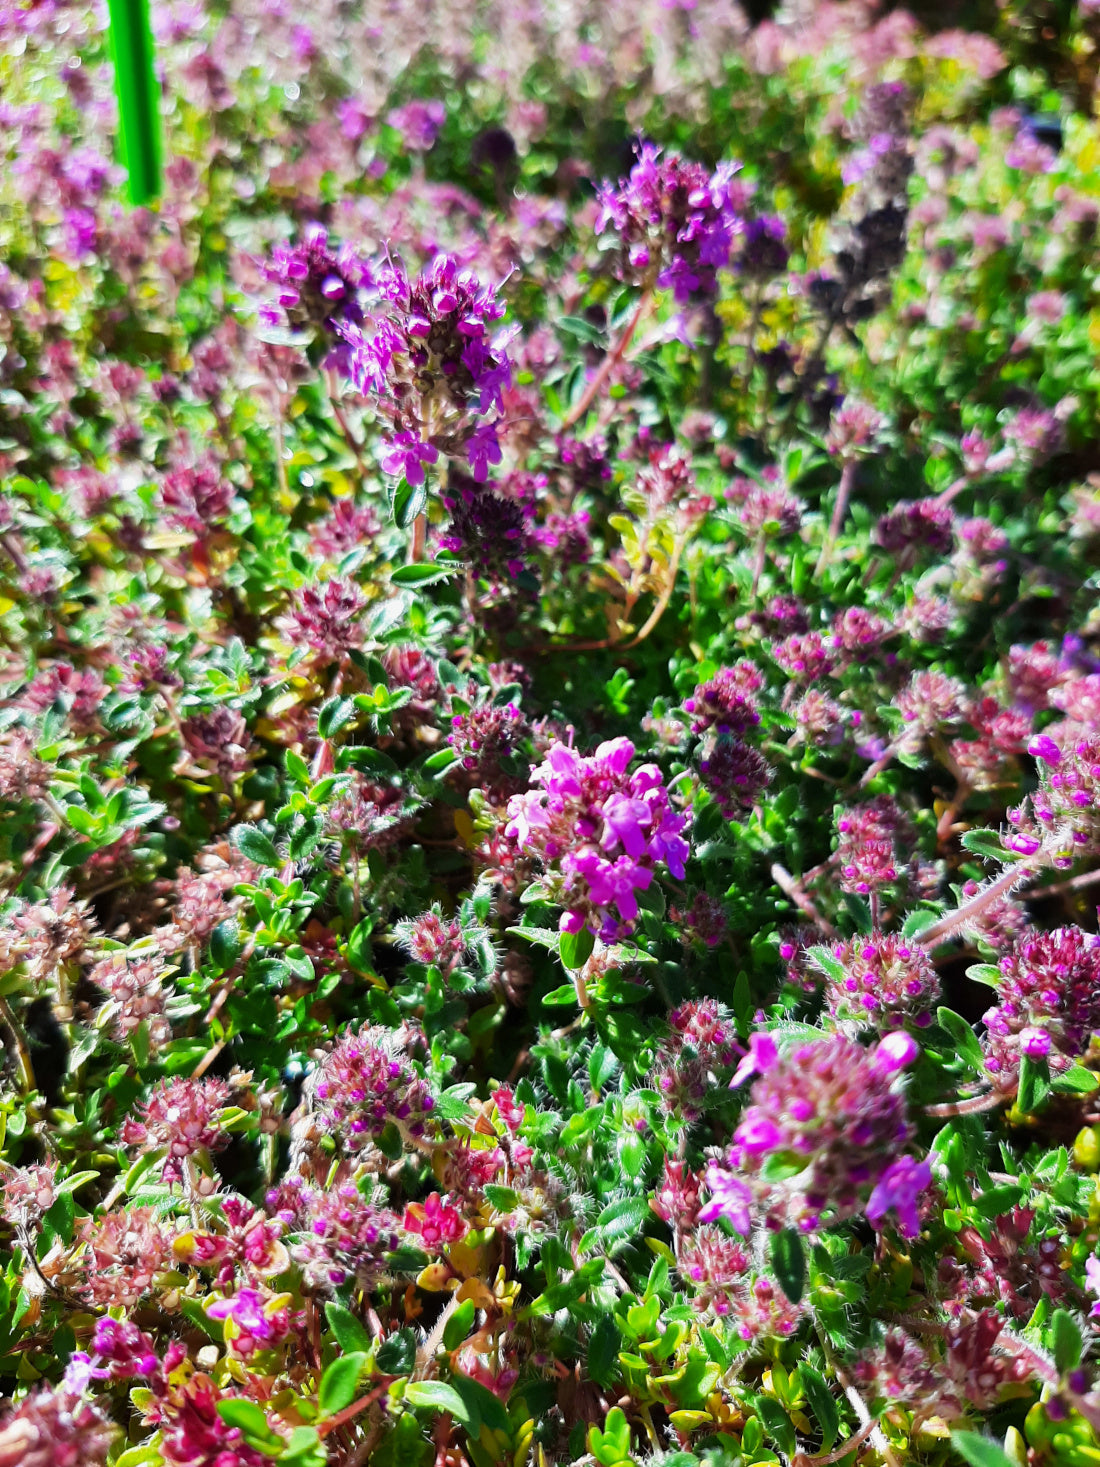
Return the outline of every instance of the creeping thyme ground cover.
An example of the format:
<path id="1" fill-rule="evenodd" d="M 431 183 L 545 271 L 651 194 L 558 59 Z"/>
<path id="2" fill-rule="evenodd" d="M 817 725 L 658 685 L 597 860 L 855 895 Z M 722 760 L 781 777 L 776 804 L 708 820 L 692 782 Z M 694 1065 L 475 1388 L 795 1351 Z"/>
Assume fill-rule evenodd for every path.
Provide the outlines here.
<path id="1" fill-rule="evenodd" d="M 540 3 L 170 0 L 153 8 L 164 117 L 164 196 L 145 209 L 125 203 L 104 7 L 40 0 L 0 13 L 0 1266 L 0 1467 L 626 1467 L 853 1467 L 1093 1467 L 1100 1462 L 1100 610 L 1100 124 L 1094 118 L 1100 9 L 1059 0 L 959 8 L 957 24 L 844 2 L 745 14 L 730 0 Z"/>

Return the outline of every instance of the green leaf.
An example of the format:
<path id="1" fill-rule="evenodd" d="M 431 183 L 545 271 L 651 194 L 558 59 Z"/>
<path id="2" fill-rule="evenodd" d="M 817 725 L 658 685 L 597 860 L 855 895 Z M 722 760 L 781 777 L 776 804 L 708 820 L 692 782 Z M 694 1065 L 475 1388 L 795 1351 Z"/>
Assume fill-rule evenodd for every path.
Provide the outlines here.
<path id="1" fill-rule="evenodd" d="M 423 768 L 426 773 L 438 775 L 445 772 L 454 766 L 459 760 L 459 756 L 453 748 L 448 747 L 434 753 L 424 760 Z"/>
<path id="2" fill-rule="evenodd" d="M 806 1259 L 801 1235 L 794 1228 L 787 1228 L 772 1235 L 770 1249 L 771 1266 L 777 1281 L 790 1303 L 797 1304 L 800 1300 L 804 1290 L 806 1274 Z"/>
<path id="3" fill-rule="evenodd" d="M 606 330 L 582 317 L 574 316 L 563 316 L 558 318 L 555 323 L 558 329 L 586 344 L 599 345 L 606 341 Z"/>
<path id="4" fill-rule="evenodd" d="M 460 572 L 461 567 L 456 565 L 415 563 L 399 567 L 392 571 L 390 578 L 393 584 L 403 587 L 422 587 L 451 578 Z"/>
<path id="5" fill-rule="evenodd" d="M 1016 1109 L 1024 1114 L 1032 1114 L 1046 1101 L 1051 1088 L 1048 1064 L 1045 1060 L 1032 1060 L 1026 1055 L 1021 1058 L 1016 1104 Z"/>
<path id="6" fill-rule="evenodd" d="M 1100 1078 L 1092 1071 L 1080 1065 L 1073 1065 L 1069 1069 L 1053 1078 L 1051 1082 L 1051 1088 L 1058 1093 L 1090 1094 L 1100 1086 Z"/>
<path id="7" fill-rule="evenodd" d="M 839 1408 L 823 1376 L 816 1369 L 803 1362 L 799 1367 L 799 1373 L 805 1397 L 822 1432 L 821 1451 L 827 1453 L 838 1437 L 840 1425 Z"/>
<path id="8" fill-rule="evenodd" d="M 280 866 L 280 858 L 272 840 L 254 826 L 245 825 L 236 827 L 232 834 L 232 842 L 247 859 L 258 865 L 274 868 Z"/>
<path id="9" fill-rule="evenodd" d="M 752 1398 L 752 1404 L 772 1441 L 780 1450 L 789 1456 L 793 1456 L 797 1446 L 794 1426 L 788 1414 L 776 1399 L 762 1393 Z"/>
<path id="10" fill-rule="evenodd" d="M 503 1404 L 490 1390 L 478 1381 L 458 1373 L 453 1376 L 453 1385 L 465 1402 L 467 1410 L 472 1416 L 476 1413 L 484 1425 L 495 1431 L 510 1433 L 511 1425 L 508 1413 Z"/>
<path id="11" fill-rule="evenodd" d="M 404 1328 L 388 1336 L 378 1347 L 375 1353 L 375 1362 L 379 1371 L 385 1374 L 397 1376 L 410 1374 L 415 1367 L 416 1357 L 416 1333 L 410 1328 Z"/>
<path id="12" fill-rule="evenodd" d="M 411 1406 L 446 1411 L 455 1417 L 475 1439 L 480 1434 L 481 1420 L 480 1411 L 474 1402 L 466 1400 L 453 1385 L 439 1381 L 418 1381 L 409 1383 L 405 1391 L 405 1399 Z"/>
<path id="13" fill-rule="evenodd" d="M 592 954 L 595 943 L 594 935 L 586 928 L 582 928 L 578 933 L 560 932 L 559 954 L 563 965 L 569 971 L 580 969 Z"/>
<path id="14" fill-rule="evenodd" d="M 328 1365 L 321 1378 L 318 1395 L 318 1403 L 322 1414 L 328 1416 L 336 1414 L 351 1404 L 355 1400 L 359 1379 L 366 1361 L 366 1355 L 359 1351 L 339 1356 Z"/>
<path id="15" fill-rule="evenodd" d="M 1008 850 L 1004 847 L 999 831 L 991 829 L 974 829 L 964 833 L 960 840 L 964 848 L 987 859 L 1005 864 L 1018 859 L 1015 853 Z"/>
<path id="16" fill-rule="evenodd" d="M 518 1207 L 520 1200 L 518 1193 L 514 1189 L 498 1184 L 486 1184 L 483 1189 L 485 1196 L 495 1210 L 502 1214 L 509 1214 Z"/>
<path id="17" fill-rule="evenodd" d="M 327 1448 L 314 1427 L 307 1426 L 298 1426 L 293 1429 L 278 1460 L 280 1467 L 324 1467 L 327 1460 Z"/>
<path id="18" fill-rule="evenodd" d="M 588 1373 L 600 1386 L 607 1388 L 618 1375 L 618 1356 L 622 1346 L 622 1338 L 611 1314 L 603 1314 L 597 1322 L 589 1340 L 587 1354 Z"/>
<path id="19" fill-rule="evenodd" d="M 331 698 L 323 704 L 318 714 L 318 737 L 330 741 L 338 731 L 354 719 L 356 712 L 355 704 L 349 699 Z"/>
<path id="20" fill-rule="evenodd" d="M 325 1307 L 326 1318 L 340 1348 L 346 1352 L 367 1352 L 371 1347 L 372 1341 L 364 1326 L 349 1309 L 335 1302 L 328 1302 Z"/>
<path id="21" fill-rule="evenodd" d="M 577 994 L 575 986 L 570 983 L 555 988 L 542 997 L 542 1004 L 550 1006 L 559 1006 L 577 1003 Z"/>
<path id="22" fill-rule="evenodd" d="M 442 1338 L 444 1347 L 451 1352 L 458 1349 L 468 1337 L 476 1319 L 476 1307 L 472 1299 L 467 1299 L 457 1306 L 445 1325 Z"/>
<path id="23" fill-rule="evenodd" d="M 236 920 L 227 920 L 221 922 L 215 927 L 210 939 L 210 956 L 219 973 L 225 973 L 236 962 L 241 950 L 241 945 Z"/>
<path id="24" fill-rule="evenodd" d="M 906 917 L 901 930 L 903 937 L 908 940 L 914 939 L 918 934 L 938 920 L 938 914 L 926 909 L 919 909 L 912 912 Z"/>
<path id="25" fill-rule="evenodd" d="M 1018 1467 L 996 1441 L 979 1433 L 962 1430 L 955 1430 L 951 1432 L 952 1442 L 958 1452 L 971 1467 Z"/>
<path id="26" fill-rule="evenodd" d="M 835 956 L 827 946 L 817 945 L 808 950 L 807 955 L 810 962 L 834 982 L 842 983 L 845 977 L 845 970 L 843 965 Z"/>
<path id="27" fill-rule="evenodd" d="M 1080 1364 L 1083 1349 L 1083 1337 L 1081 1329 L 1074 1317 L 1065 1309 L 1060 1308 L 1055 1311 L 1050 1327 L 1055 1365 L 1062 1376 L 1074 1369 Z"/>
<path id="28" fill-rule="evenodd" d="M 248 1436 L 263 1440 L 273 1435 L 268 1423 L 266 1414 L 258 1404 L 252 1401 L 241 1399 L 223 1399 L 217 1403 L 217 1411 L 224 1422 L 231 1427 L 239 1429 Z"/>
<path id="29" fill-rule="evenodd" d="M 72 1193 L 89 1181 L 98 1177 L 100 1173 L 94 1170 L 86 1170 L 73 1173 L 57 1185 L 56 1190 L 59 1194 L 64 1193 Z"/>
<path id="30" fill-rule="evenodd" d="M 973 981 L 995 989 L 999 987 L 1002 976 L 1000 970 L 995 964 L 984 963 L 970 965 L 966 970 L 966 976 Z"/>
<path id="31" fill-rule="evenodd" d="M 640 1234 L 645 1222 L 652 1214 L 646 1197 L 628 1197 L 609 1205 L 600 1214 L 596 1221 L 595 1230 L 600 1244 L 606 1248 L 616 1241 Z"/>
<path id="32" fill-rule="evenodd" d="M 960 1057 L 964 1059 L 969 1067 L 980 1072 L 984 1071 L 984 1058 L 979 1040 L 971 1024 L 953 1010 L 940 1006 L 937 1011 L 937 1021 L 950 1037 Z"/>
<path id="33" fill-rule="evenodd" d="M 405 480 L 401 480 L 395 487 L 391 502 L 393 519 L 396 525 L 404 530 L 410 528 L 416 519 L 425 509 L 427 502 L 427 490 L 425 485 L 411 486 Z"/>

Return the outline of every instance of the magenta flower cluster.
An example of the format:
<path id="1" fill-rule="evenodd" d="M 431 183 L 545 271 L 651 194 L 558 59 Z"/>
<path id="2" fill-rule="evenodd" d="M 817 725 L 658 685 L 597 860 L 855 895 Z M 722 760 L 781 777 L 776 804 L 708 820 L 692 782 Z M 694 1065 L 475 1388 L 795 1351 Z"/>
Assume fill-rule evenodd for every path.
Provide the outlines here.
<path id="1" fill-rule="evenodd" d="M 930 1023 L 941 992 L 939 978 L 931 959 L 919 943 L 908 941 L 899 935 L 877 931 L 834 944 L 828 953 L 832 961 L 819 964 L 825 976 L 824 995 L 827 1011 L 839 1022 L 888 1029 L 908 1021 L 922 1028 Z"/>
<path id="2" fill-rule="evenodd" d="M 430 1127 L 435 1101 L 428 1084 L 415 1072 L 399 1033 L 384 1028 L 370 1026 L 342 1035 L 322 1062 L 314 1088 L 321 1120 L 341 1139 L 349 1151 L 358 1152 L 380 1136 L 387 1125 L 395 1122 L 408 1136 L 423 1137 Z"/>
<path id="3" fill-rule="evenodd" d="M 424 483 L 425 466 L 436 462 L 440 452 L 452 457 L 464 456 L 477 483 L 484 482 L 490 465 L 501 462 L 497 421 L 485 416 L 502 408 L 502 395 L 511 378 L 506 333 L 490 334 L 492 324 L 502 318 L 505 308 L 496 291 L 447 256 L 440 256 L 411 284 L 402 264 L 391 263 L 377 274 L 370 316 L 362 327 L 346 325 L 343 332 L 350 347 L 348 371 L 353 384 L 391 421 L 392 429 L 382 466 L 390 473 L 403 476 L 411 487 Z"/>
<path id="4" fill-rule="evenodd" d="M 741 165 L 726 161 L 712 174 L 702 165 L 672 153 L 664 154 L 650 142 L 640 145 L 638 159 L 626 180 L 603 186 L 599 192 L 598 232 L 613 232 L 622 250 L 622 273 L 629 278 L 642 279 L 672 289 L 678 302 L 714 295 L 717 289 L 717 271 L 729 265 L 734 239 L 741 230 L 745 192 L 732 183 Z"/>
<path id="5" fill-rule="evenodd" d="M 575 933 L 586 928 L 609 942 L 630 932 L 638 914 L 637 894 L 648 890 L 659 867 L 681 881 L 691 848 L 681 834 L 686 817 L 674 811 L 659 768 L 647 763 L 630 773 L 635 751 L 632 741 L 620 738 L 599 745 L 592 756 L 583 756 L 570 745 L 554 743 L 530 780 L 540 788 L 513 796 L 508 805 L 507 837 L 519 848 L 540 858 L 545 869 L 544 884 L 552 897 L 563 909 L 561 931 Z"/>
<path id="6" fill-rule="evenodd" d="M 334 250 L 330 247 L 327 230 L 321 225 L 309 225 L 297 243 L 278 243 L 262 267 L 265 281 L 273 288 L 273 297 L 260 307 L 260 320 L 269 327 L 286 327 L 309 336 L 309 345 L 320 344 L 320 365 L 345 369 L 349 358 L 348 331 L 360 327 L 364 319 L 360 293 L 371 283 L 371 269 L 347 243 Z"/>
<path id="7" fill-rule="evenodd" d="M 1022 1057 L 1046 1061 L 1053 1073 L 1062 1072 L 1078 1061 L 1088 1046 L 1091 1034 L 1100 1026 L 1100 940 L 1075 926 L 1048 932 L 1030 932 L 1021 937 L 999 962 L 998 1003 L 984 1014 L 985 1032 L 982 1040 L 987 1069 L 998 1089 L 1015 1090 Z"/>
<path id="8" fill-rule="evenodd" d="M 747 1233 L 757 1216 L 770 1227 L 795 1226 L 807 1233 L 864 1212 L 874 1224 L 894 1210 L 904 1234 L 918 1233 L 917 1199 L 930 1180 L 930 1168 L 905 1154 L 914 1134 L 907 1112 L 902 1073 L 919 1055 L 911 1036 L 895 1030 L 870 1049 L 839 1033 L 780 1048 L 774 1036 L 758 1032 L 732 1083 L 738 1085 L 756 1073 L 750 1097 L 724 1164 L 711 1164 L 706 1178 L 712 1201 L 699 1213 L 702 1222 L 726 1215 L 738 1230 Z"/>

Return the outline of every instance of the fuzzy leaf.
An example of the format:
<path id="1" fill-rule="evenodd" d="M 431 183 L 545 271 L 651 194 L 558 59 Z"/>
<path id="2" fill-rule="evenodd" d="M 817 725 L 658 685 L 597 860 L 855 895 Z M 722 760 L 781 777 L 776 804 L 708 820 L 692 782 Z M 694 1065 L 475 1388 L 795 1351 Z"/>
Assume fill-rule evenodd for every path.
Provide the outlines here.
<path id="1" fill-rule="evenodd" d="M 342 1351 L 349 1353 L 369 1351 L 372 1341 L 364 1326 L 349 1309 L 335 1302 L 330 1302 L 325 1305 L 326 1319 Z"/>
<path id="2" fill-rule="evenodd" d="M 1013 1461 L 996 1441 L 979 1433 L 955 1429 L 951 1434 L 951 1440 L 956 1449 L 971 1467 L 1017 1467 Z"/>
<path id="3" fill-rule="evenodd" d="M 801 1235 L 794 1228 L 787 1228 L 772 1235 L 770 1249 L 771 1266 L 777 1281 L 790 1302 L 796 1305 L 800 1300 L 804 1290 L 806 1274 L 806 1259 Z"/>

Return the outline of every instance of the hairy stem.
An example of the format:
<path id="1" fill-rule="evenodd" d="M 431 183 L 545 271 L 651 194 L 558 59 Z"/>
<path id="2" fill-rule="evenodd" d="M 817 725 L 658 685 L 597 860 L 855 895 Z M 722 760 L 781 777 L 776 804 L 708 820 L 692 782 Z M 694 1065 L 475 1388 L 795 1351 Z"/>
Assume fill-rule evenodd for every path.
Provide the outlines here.
<path id="1" fill-rule="evenodd" d="M 917 934 L 917 939 L 923 947 L 929 948 L 938 944 L 968 922 L 980 915 L 999 900 L 1009 895 L 1016 886 L 1035 874 L 1036 868 L 1027 861 L 1007 867 L 989 884 L 960 906 Z"/>

